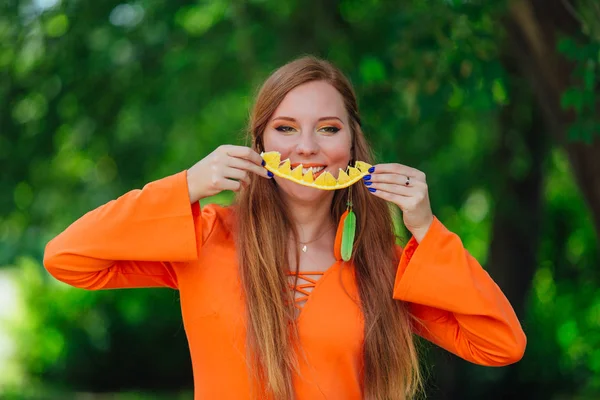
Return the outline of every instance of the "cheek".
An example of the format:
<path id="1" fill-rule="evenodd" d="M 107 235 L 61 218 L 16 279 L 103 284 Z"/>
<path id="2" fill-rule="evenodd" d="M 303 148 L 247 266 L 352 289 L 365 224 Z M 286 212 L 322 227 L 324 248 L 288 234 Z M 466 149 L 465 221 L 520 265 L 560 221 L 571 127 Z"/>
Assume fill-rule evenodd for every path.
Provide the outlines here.
<path id="1" fill-rule="evenodd" d="M 289 150 L 290 146 L 289 141 L 286 141 L 284 135 L 278 135 L 275 133 L 268 130 L 263 134 L 263 143 L 266 151 L 277 151 L 283 154 L 287 154 Z"/>
<path id="2" fill-rule="evenodd" d="M 267 131 L 265 131 L 262 136 L 262 140 L 265 151 L 269 151 L 272 147 L 273 146 L 272 141 L 272 135 Z"/>
<path id="3" fill-rule="evenodd" d="M 330 160 L 334 163 L 347 165 L 351 158 L 350 146 L 338 146 L 329 150 L 328 153 Z"/>

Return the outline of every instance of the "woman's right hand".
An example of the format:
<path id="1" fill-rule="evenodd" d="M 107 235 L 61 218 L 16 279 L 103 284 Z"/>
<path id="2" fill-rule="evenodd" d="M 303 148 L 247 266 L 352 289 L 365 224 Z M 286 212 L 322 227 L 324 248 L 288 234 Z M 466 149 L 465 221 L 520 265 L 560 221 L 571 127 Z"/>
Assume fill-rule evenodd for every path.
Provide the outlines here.
<path id="1" fill-rule="evenodd" d="M 251 172 L 265 178 L 271 178 L 272 174 L 263 167 L 263 160 L 258 153 L 248 147 L 232 145 L 221 145 L 210 154 L 198 162 L 187 171 L 187 177 L 188 189 L 191 203 L 194 203 L 203 198 L 214 195 L 224 190 L 239 191 L 242 187 L 247 186 L 250 182 L 249 173 Z"/>

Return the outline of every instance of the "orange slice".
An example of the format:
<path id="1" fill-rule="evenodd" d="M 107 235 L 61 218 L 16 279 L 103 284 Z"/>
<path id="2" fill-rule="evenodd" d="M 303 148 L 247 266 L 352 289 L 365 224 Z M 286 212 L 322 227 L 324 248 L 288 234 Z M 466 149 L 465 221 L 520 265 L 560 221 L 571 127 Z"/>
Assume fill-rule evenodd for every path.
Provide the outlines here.
<path id="1" fill-rule="evenodd" d="M 277 176 L 294 182 L 298 184 L 323 190 L 335 190 L 349 187 L 360 180 L 369 173 L 368 171 L 371 165 L 362 161 L 357 161 L 354 167 L 348 166 L 346 171 L 339 169 L 337 180 L 329 171 L 324 171 L 315 179 L 313 175 L 313 170 L 309 168 L 306 174 L 302 174 L 303 166 L 299 165 L 292 170 L 290 160 L 287 159 L 282 162 L 280 153 L 275 151 L 261 153 L 261 156 L 265 162 L 265 168 Z"/>

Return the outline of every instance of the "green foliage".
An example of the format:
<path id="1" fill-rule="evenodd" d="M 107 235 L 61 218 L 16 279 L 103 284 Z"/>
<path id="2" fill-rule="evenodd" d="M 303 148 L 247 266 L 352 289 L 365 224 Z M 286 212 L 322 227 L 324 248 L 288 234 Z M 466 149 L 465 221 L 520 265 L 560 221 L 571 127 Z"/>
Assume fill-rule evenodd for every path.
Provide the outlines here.
<path id="1" fill-rule="evenodd" d="M 189 167 L 223 143 L 244 144 L 248 112 L 258 84 L 276 67 L 307 52 L 330 59 L 348 74 L 358 94 L 364 129 L 381 162 L 398 162 L 426 171 L 434 212 L 448 228 L 459 234 L 467 249 L 485 265 L 496 211 L 513 197 L 499 190 L 506 178 L 530 175 L 533 162 L 521 147 L 531 120 L 531 105 L 522 106 L 508 128 L 498 124 L 502 109 L 516 99 L 514 78 L 501 65 L 505 2 L 343 0 L 335 5 L 318 1 L 144 1 L 125 4 L 117 1 L 0 1 L 0 232 L 0 265 L 16 265 L 25 309 L 14 330 L 20 361 L 28 377 L 13 399 L 37 381 L 43 386 L 51 381 L 58 389 L 104 391 L 118 388 L 178 390 L 191 385 L 189 356 L 179 314 L 178 293 L 168 290 L 90 292 L 69 288 L 52 280 L 40 266 L 45 243 L 79 216 L 129 190 Z M 591 282 L 598 282 L 598 252 L 589 214 L 561 153 L 556 151 L 544 167 L 547 174 L 539 264 L 533 281 L 528 315 L 522 320 L 530 341 L 525 359 L 514 369 L 519 375 L 503 377 L 503 371 L 461 366 L 473 399 L 479 386 L 486 388 L 480 398 L 492 397 L 494 384 L 538 389 L 544 399 L 559 393 L 588 396 L 600 390 L 599 298 Z M 578 116 L 569 133 L 573 139 L 590 141 L 598 130 L 595 95 L 600 50 L 594 16 L 594 0 L 579 3 L 590 42 L 565 37 L 558 50 L 576 64 L 576 84 L 564 93 L 561 105 Z M 517 149 L 507 168 L 494 164 L 504 140 Z M 223 193 L 205 202 L 231 203 L 232 193 Z"/>
<path id="2" fill-rule="evenodd" d="M 21 258 L 16 265 L 20 272 L 18 286 L 26 306 L 18 322 L 11 326 L 15 336 L 19 338 L 18 362 L 28 373 L 41 380 L 51 383 L 53 387 L 92 391 L 116 390 L 126 386 L 133 388 L 140 387 L 157 390 L 191 386 L 191 365 L 187 351 L 187 344 L 179 310 L 179 293 L 168 289 L 154 290 L 89 292 L 82 290 L 75 290 L 62 283 L 48 280 L 48 276 L 43 273 L 38 262 L 30 258 Z"/>
<path id="3" fill-rule="evenodd" d="M 543 360 L 547 358 L 555 360 L 555 368 L 541 368 L 528 372 L 524 365 L 520 370 L 523 376 L 543 382 L 550 393 L 559 393 L 568 387 L 587 398 L 595 398 L 600 391 L 600 377 L 598 370 L 600 339 L 600 300 L 597 289 L 597 284 L 600 274 L 596 267 L 600 262 L 600 253 L 596 245 L 597 237 L 568 166 L 566 155 L 558 150 L 552 153 L 553 161 L 545 188 L 548 213 L 542 227 L 544 232 L 540 254 L 541 262 L 534 278 L 530 300 L 531 304 L 528 331 L 531 338 L 528 345 L 528 355 L 533 359 Z M 573 381 L 565 385 L 564 374 L 573 374 Z"/>
<path id="4" fill-rule="evenodd" d="M 597 115 L 598 104 L 597 97 L 597 87 L 600 82 L 598 76 L 600 72 L 600 41 L 594 41 L 579 45 L 574 39 L 565 37 L 558 43 L 558 50 L 569 60 L 575 63 L 573 74 L 574 81 L 578 83 L 566 90 L 561 97 L 561 106 L 565 109 L 572 109 L 577 117 L 574 123 L 569 127 L 568 136 L 570 140 L 580 140 L 591 144 L 595 136 L 600 134 L 600 120 Z"/>

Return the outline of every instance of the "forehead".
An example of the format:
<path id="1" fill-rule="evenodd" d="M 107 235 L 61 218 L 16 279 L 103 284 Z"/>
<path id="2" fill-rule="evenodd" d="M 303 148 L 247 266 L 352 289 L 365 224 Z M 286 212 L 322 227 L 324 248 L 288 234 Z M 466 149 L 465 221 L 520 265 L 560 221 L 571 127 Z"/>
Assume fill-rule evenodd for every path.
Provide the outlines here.
<path id="1" fill-rule="evenodd" d="M 283 116 L 292 117 L 296 119 L 309 118 L 318 118 L 322 116 L 336 116 L 345 121 L 346 119 L 346 112 L 343 99 L 341 95 L 333 86 L 326 82 L 322 81 L 314 81 L 300 85 L 289 92 L 274 113 L 273 117 Z"/>

